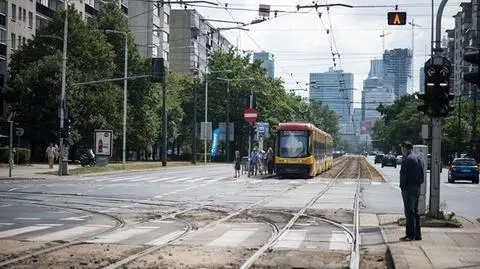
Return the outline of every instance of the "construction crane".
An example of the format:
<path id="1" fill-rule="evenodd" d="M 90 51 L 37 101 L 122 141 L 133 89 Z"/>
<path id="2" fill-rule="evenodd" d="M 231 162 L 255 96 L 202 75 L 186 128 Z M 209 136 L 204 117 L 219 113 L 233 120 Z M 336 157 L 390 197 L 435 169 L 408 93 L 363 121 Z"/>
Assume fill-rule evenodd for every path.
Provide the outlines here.
<path id="1" fill-rule="evenodd" d="M 392 32 L 385 33 L 385 30 L 382 30 L 382 34 L 380 36 L 382 39 L 382 54 L 384 53 L 385 49 L 385 36 L 392 34 L 390 33 Z"/>

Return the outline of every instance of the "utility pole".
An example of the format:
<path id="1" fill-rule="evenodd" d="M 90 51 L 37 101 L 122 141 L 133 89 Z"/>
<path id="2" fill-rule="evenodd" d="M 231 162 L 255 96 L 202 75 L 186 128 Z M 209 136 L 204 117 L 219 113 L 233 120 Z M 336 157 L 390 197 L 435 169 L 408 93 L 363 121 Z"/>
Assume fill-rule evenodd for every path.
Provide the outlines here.
<path id="1" fill-rule="evenodd" d="M 60 99 L 60 139 L 59 143 L 61 153 L 59 160 L 59 176 L 62 176 L 68 173 L 68 155 L 64 156 L 65 151 L 64 136 L 64 127 L 66 103 L 66 82 L 67 60 L 67 50 L 68 28 L 68 0 L 64 1 L 65 7 L 64 33 L 63 34 L 63 45 L 62 68 L 61 96 Z"/>
<path id="2" fill-rule="evenodd" d="M 473 115 L 472 121 L 472 132 L 471 143 L 472 155 L 471 157 L 476 159 L 477 155 L 476 147 L 477 139 L 476 131 L 477 121 L 477 94 L 478 88 L 475 86 L 473 86 L 473 107 L 472 111 Z"/>
<path id="3" fill-rule="evenodd" d="M 226 119 L 226 132 L 225 136 L 226 146 L 226 162 L 229 163 L 230 161 L 230 153 L 229 134 L 229 123 L 230 105 L 229 99 L 230 93 L 230 87 L 229 89 L 230 84 L 230 80 L 227 80 L 227 95 L 226 100 L 227 98 L 227 104 L 226 108 L 227 112 Z"/>
<path id="4" fill-rule="evenodd" d="M 248 127 L 248 160 L 248 177 L 250 177 L 250 158 L 251 152 L 252 134 L 251 136 L 252 124 L 254 123 L 250 123 Z M 253 93 L 251 90 L 249 104 L 249 108 L 253 108 Z"/>
<path id="5" fill-rule="evenodd" d="M 196 72 L 194 80 L 195 78 L 193 89 L 193 127 L 192 134 L 193 132 L 192 139 L 192 158 L 191 162 L 192 164 L 196 164 L 197 144 L 197 116 L 196 101 L 197 97 L 196 96 L 197 92 L 198 80 L 198 72 L 197 74 Z"/>

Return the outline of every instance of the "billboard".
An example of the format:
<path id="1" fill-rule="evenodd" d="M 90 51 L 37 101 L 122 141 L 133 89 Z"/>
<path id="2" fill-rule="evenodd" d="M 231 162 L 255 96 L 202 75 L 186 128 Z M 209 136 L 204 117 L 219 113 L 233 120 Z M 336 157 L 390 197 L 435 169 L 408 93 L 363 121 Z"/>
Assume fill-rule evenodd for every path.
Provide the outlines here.
<path id="1" fill-rule="evenodd" d="M 95 154 L 101 156 L 112 156 L 113 150 L 113 131 L 111 130 L 95 130 Z"/>
<path id="2" fill-rule="evenodd" d="M 373 121 L 363 121 L 361 125 L 360 134 L 371 134 L 373 125 Z"/>

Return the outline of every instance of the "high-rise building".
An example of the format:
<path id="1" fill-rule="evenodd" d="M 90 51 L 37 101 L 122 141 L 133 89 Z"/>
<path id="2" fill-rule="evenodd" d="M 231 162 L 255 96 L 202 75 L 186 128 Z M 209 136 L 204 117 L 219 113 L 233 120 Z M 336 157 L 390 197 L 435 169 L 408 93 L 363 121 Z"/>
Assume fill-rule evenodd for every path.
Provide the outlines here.
<path id="1" fill-rule="evenodd" d="M 207 60 L 210 54 L 215 51 L 229 51 L 232 47 L 231 43 L 202 16 L 195 10 L 183 9 L 181 10 L 171 10 L 170 29 L 171 27 L 170 52 L 170 70 L 177 73 L 186 74 L 190 74 L 205 70 L 207 64 Z"/>
<path id="2" fill-rule="evenodd" d="M 270 53 L 263 51 L 261 52 L 257 52 L 253 54 L 253 59 L 254 61 L 259 60 L 261 63 L 261 67 L 265 69 L 266 71 L 266 75 L 271 78 L 274 78 L 275 73 L 274 72 L 274 55 Z"/>
<path id="3" fill-rule="evenodd" d="M 363 91 L 362 98 L 363 120 L 364 121 L 371 121 L 373 122 L 379 118 L 381 114 L 377 110 L 378 106 L 382 105 L 387 106 L 392 104 L 395 98 L 395 94 L 393 92 L 390 88 L 382 87 L 376 87 L 378 88 L 368 89 Z"/>
<path id="4" fill-rule="evenodd" d="M 353 119 L 355 134 L 358 135 L 360 134 L 360 130 L 362 121 L 362 117 L 363 109 L 361 108 L 354 108 L 353 111 Z"/>
<path id="5" fill-rule="evenodd" d="M 349 133 L 352 126 L 353 100 L 353 91 L 354 77 L 352 73 L 344 73 L 343 70 L 334 70 L 330 67 L 328 72 L 320 73 L 310 73 L 310 85 L 309 100 L 316 100 L 320 101 L 331 109 L 336 112 L 339 117 L 340 127 L 340 133 L 345 134 Z"/>
<path id="6" fill-rule="evenodd" d="M 369 70 L 368 78 L 372 78 L 375 77 L 379 78 L 383 78 L 383 59 L 375 59 L 370 61 L 370 72 Z"/>
<path id="7" fill-rule="evenodd" d="M 419 92 L 423 94 L 424 92 L 425 94 L 425 78 L 424 67 L 421 67 L 419 73 Z"/>
<path id="8" fill-rule="evenodd" d="M 391 50 L 386 50 L 383 55 L 383 79 L 385 83 L 386 87 L 393 89 L 396 98 L 397 98 L 408 93 L 408 86 L 410 81 L 412 53 L 409 49 L 395 49 Z"/>

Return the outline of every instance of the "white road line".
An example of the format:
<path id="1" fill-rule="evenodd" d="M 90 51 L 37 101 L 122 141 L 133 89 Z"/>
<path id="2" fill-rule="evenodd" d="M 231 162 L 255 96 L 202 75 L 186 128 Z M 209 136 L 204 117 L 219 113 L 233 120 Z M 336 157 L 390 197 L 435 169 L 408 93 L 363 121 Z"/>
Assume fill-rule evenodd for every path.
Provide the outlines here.
<path id="1" fill-rule="evenodd" d="M 185 232 L 182 230 L 180 231 L 175 231 L 153 240 L 146 243 L 146 245 L 160 245 L 165 244 L 169 242 L 179 236 Z"/>
<path id="2" fill-rule="evenodd" d="M 173 223 L 173 221 L 163 220 L 152 220 L 148 222 L 155 223 L 162 223 L 166 224 Z"/>
<path id="3" fill-rule="evenodd" d="M 51 226 L 44 226 L 36 225 L 34 226 L 30 226 L 19 228 L 8 230 L 0 232 L 0 238 L 3 238 L 10 237 L 22 234 L 31 232 L 36 231 L 47 229 L 53 227 Z"/>
<path id="4" fill-rule="evenodd" d="M 262 182 L 264 180 L 253 180 L 248 183 L 254 184 Z"/>
<path id="5" fill-rule="evenodd" d="M 307 234 L 307 230 L 289 230 L 284 234 L 282 235 L 274 246 L 274 248 L 283 248 L 298 249 L 301 245 L 305 239 Z"/>
<path id="6" fill-rule="evenodd" d="M 19 220 L 40 220 L 40 218 L 36 218 L 26 217 L 18 217 L 14 219 Z"/>
<path id="7" fill-rule="evenodd" d="M 135 236 L 153 231 L 154 229 L 143 228 L 137 227 L 139 228 L 133 228 L 122 231 L 118 231 L 113 233 L 98 237 L 99 238 L 95 239 L 87 241 L 87 242 L 92 243 L 116 243 L 130 238 Z"/>
<path id="8" fill-rule="evenodd" d="M 384 183 L 381 182 L 370 182 L 371 185 L 380 185 Z"/>
<path id="9" fill-rule="evenodd" d="M 136 176 L 134 177 L 124 177 L 115 179 L 111 179 L 108 181 L 113 182 L 128 181 L 128 180 L 137 179 L 140 177 L 138 176 Z"/>
<path id="10" fill-rule="evenodd" d="M 19 188 L 12 188 L 7 191 L 9 192 L 13 191 Z"/>
<path id="11" fill-rule="evenodd" d="M 201 178 L 198 178 L 188 181 L 192 183 L 208 179 L 210 177 L 199 177 Z"/>
<path id="12" fill-rule="evenodd" d="M 67 221 L 84 221 L 85 219 L 86 218 L 92 215 L 83 215 L 85 216 L 71 217 L 59 219 L 64 221 L 66 220 Z"/>
<path id="13" fill-rule="evenodd" d="M 208 246 L 237 246 L 246 240 L 259 229 L 255 228 L 251 228 L 253 229 L 237 229 L 231 230 L 226 232 L 222 235 L 208 244 Z"/>
<path id="14" fill-rule="evenodd" d="M 343 231 L 332 231 L 331 234 L 330 238 L 330 242 L 329 249 L 332 250 L 350 250 L 351 246 L 348 240 L 348 238 Z"/>
<path id="15" fill-rule="evenodd" d="M 192 179 L 192 177 L 180 177 L 182 178 L 178 178 L 170 181 L 168 181 L 174 183 L 174 182 L 189 181 L 187 180 Z"/>
<path id="16" fill-rule="evenodd" d="M 152 183 L 153 183 L 165 181 L 176 178 L 177 177 L 164 177 L 166 178 L 161 178 L 148 181 Z"/>
<path id="17" fill-rule="evenodd" d="M 224 178 L 220 178 L 212 180 L 211 180 L 207 182 L 202 184 L 194 185 L 184 188 L 169 192 L 154 196 L 153 198 L 158 199 L 168 195 L 174 194 L 179 192 L 186 191 L 192 189 L 206 186 L 212 184 L 217 181 L 221 180 Z"/>
<path id="18" fill-rule="evenodd" d="M 137 182 L 150 180 L 158 178 L 159 177 L 153 176 L 149 176 L 151 177 L 143 177 L 135 179 L 129 180 L 131 182 Z"/>
<path id="19" fill-rule="evenodd" d="M 0 226 L 9 226 L 14 225 L 14 223 L 0 223 Z"/>
<path id="20" fill-rule="evenodd" d="M 350 185 L 356 184 L 356 182 L 346 181 L 348 182 L 343 182 L 343 184 Z"/>
<path id="21" fill-rule="evenodd" d="M 0 205 L 0 208 L 8 207 L 12 205 L 9 204 L 3 204 L 5 205 Z"/>
<path id="22" fill-rule="evenodd" d="M 102 229 L 104 229 L 104 227 L 92 226 L 88 225 L 86 226 L 80 226 L 60 231 L 54 232 L 47 234 L 35 237 L 29 238 L 26 240 L 33 241 L 53 241 L 58 240 L 71 241 L 82 235 Z"/>

